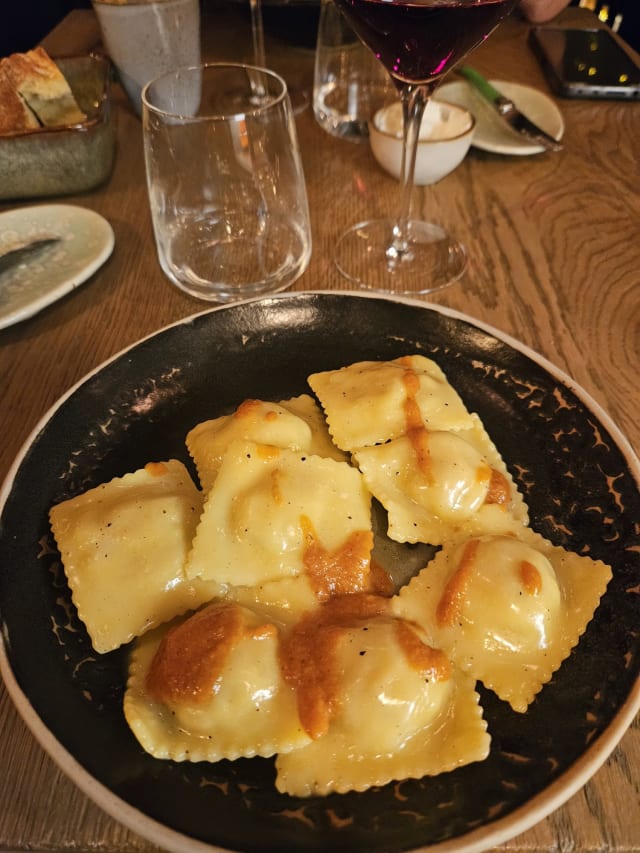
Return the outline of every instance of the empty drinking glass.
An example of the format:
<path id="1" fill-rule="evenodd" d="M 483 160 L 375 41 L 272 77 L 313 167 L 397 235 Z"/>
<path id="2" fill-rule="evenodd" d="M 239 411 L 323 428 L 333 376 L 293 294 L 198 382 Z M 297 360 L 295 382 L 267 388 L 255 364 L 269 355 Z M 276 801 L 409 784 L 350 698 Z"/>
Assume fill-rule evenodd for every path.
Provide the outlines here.
<path id="1" fill-rule="evenodd" d="M 322 0 L 318 27 L 314 69 L 313 108 L 316 121 L 330 134 L 354 141 L 362 141 L 368 139 L 368 124 L 378 109 L 395 98 L 397 94 L 389 76 L 370 50 L 360 40 L 332 0 Z"/>
<path id="2" fill-rule="evenodd" d="M 173 71 L 148 84 L 143 91 L 143 133 L 149 198 L 159 260 L 165 274 L 180 289 L 200 299 L 225 302 L 281 290 L 291 285 L 305 271 L 311 255 L 311 236 L 306 189 L 290 102 L 283 79 L 271 71 L 242 64 L 217 63 Z"/>

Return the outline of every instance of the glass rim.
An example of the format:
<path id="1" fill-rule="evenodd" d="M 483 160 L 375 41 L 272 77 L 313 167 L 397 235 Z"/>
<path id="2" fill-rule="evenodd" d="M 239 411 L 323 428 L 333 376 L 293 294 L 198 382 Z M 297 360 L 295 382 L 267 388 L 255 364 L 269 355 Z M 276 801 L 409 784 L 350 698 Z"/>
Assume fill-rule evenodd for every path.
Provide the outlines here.
<path id="1" fill-rule="evenodd" d="M 254 116 L 271 109 L 284 101 L 288 94 L 286 82 L 281 75 L 267 68 L 240 62 L 226 62 L 207 62 L 195 65 L 188 65 L 180 66 L 164 73 L 146 83 L 142 88 L 141 97 L 143 107 L 156 115 L 194 123 L 209 121 L 227 121 L 231 119 L 241 119 L 247 116 Z M 279 92 L 267 94 L 262 101 L 251 104 L 247 103 L 246 108 L 235 112 L 213 112 L 195 116 L 172 111 L 156 105 L 150 100 L 149 95 L 151 87 L 163 81 L 186 73 L 199 72 L 206 72 L 212 70 L 229 70 L 244 71 L 248 77 L 248 72 L 255 72 L 267 76 L 281 87 Z"/>
<path id="2" fill-rule="evenodd" d="M 469 117 L 469 123 L 467 127 L 454 135 L 445 137 L 435 138 L 426 137 L 418 138 L 418 146 L 429 145 L 435 145 L 441 143 L 449 143 L 457 141 L 465 137 L 475 130 L 477 123 L 476 116 L 469 110 L 457 103 L 439 99 L 436 93 L 433 97 L 434 101 L 465 114 Z M 388 108 L 385 106 L 375 112 L 368 123 L 376 133 L 385 138 L 402 144 L 403 136 L 401 132 L 399 135 L 395 132 L 384 129 L 376 120 L 382 111 Z"/>

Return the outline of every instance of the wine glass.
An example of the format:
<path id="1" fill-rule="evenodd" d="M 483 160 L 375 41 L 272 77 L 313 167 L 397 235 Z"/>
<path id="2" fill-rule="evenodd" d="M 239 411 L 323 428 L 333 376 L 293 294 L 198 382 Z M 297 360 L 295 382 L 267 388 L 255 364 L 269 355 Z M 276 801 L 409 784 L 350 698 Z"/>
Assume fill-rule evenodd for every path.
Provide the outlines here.
<path id="1" fill-rule="evenodd" d="M 440 289 L 459 279 L 467 265 L 465 248 L 437 224 L 411 219 L 411 208 L 416 154 L 420 128 L 426 104 L 439 83 L 452 67 L 489 35 L 514 6 L 517 0 L 334 0 L 359 37 L 372 51 L 389 73 L 401 96 L 403 115 L 403 149 L 400 202 L 396 218 L 370 220 L 356 224 L 341 237 L 336 247 L 335 262 L 341 273 L 359 287 L 405 293 L 429 293 Z"/>
<path id="2" fill-rule="evenodd" d="M 253 64 L 259 68 L 267 68 L 266 57 L 262 8 L 261 0 L 249 0 L 250 8 L 253 49 Z M 294 85 L 287 81 L 287 87 L 292 109 L 295 115 L 301 112 L 309 105 L 309 94 L 299 87 Z M 263 94 L 259 88 L 254 88 L 254 93 L 258 99 Z"/>
<path id="3" fill-rule="evenodd" d="M 250 0 L 250 6 L 254 61 L 255 66 L 261 68 L 266 68 L 266 57 L 264 41 L 263 19 L 262 15 L 261 0 Z"/>

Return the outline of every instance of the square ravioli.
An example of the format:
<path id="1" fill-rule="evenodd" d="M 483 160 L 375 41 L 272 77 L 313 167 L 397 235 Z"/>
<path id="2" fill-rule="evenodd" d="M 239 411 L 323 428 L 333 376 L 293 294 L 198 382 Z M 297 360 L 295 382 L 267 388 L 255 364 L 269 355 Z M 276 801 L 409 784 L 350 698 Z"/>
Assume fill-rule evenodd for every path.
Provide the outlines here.
<path id="1" fill-rule="evenodd" d="M 338 461 L 348 461 L 347 454 L 340 450 L 332 439 L 322 410 L 314 398 L 307 394 L 303 394 L 280 402 L 281 406 L 307 423 L 311 431 L 311 441 L 307 449 L 311 454 L 334 459 Z"/>
<path id="2" fill-rule="evenodd" d="M 201 512 L 202 496 L 185 467 L 178 459 L 165 462 L 149 463 L 142 469 L 98 486 L 82 494 L 58 504 L 50 509 L 50 524 L 61 555 L 73 602 L 97 652 L 106 653 L 181 613 L 199 606 L 220 591 L 219 584 L 198 580 L 188 581 L 184 573 L 185 563 Z"/>
<path id="3" fill-rule="evenodd" d="M 419 424 L 431 430 L 455 430 L 473 427 L 471 416 L 458 394 L 450 384 L 441 368 L 433 361 L 421 355 L 411 355 L 388 361 L 362 361 L 337 370 L 311 374 L 307 380 L 323 407 L 331 436 L 340 449 L 351 452 L 359 448 L 380 444 L 403 435 Z"/>
<path id="4" fill-rule="evenodd" d="M 370 597 L 347 596 L 329 603 L 303 619 L 283 641 L 281 657 L 285 680 L 297 688 L 300 719 L 313 740 L 307 745 L 276 757 L 277 789 L 294 796 L 324 795 L 334 792 L 360 791 L 395 780 L 435 775 L 487 757 L 490 741 L 473 678 L 452 667 L 445 654 L 429 646 L 419 627 L 391 615 L 389 601 Z"/>
<path id="5" fill-rule="evenodd" d="M 488 757 L 491 740 L 480 703 L 478 681 L 522 714 L 580 641 L 613 575 L 609 566 L 551 544 L 528 527 L 528 507 L 478 415 L 469 411 L 438 365 L 422 355 L 409 355 L 389 361 L 366 361 L 309 376 L 310 393 L 277 402 L 247 399 L 233 413 L 196 424 L 185 439 L 203 491 L 180 461 L 155 462 L 51 508 L 50 520 L 74 602 L 97 653 L 107 652 L 133 640 L 124 703 L 125 719 L 143 749 L 158 759 L 199 762 L 275 756 L 277 790 L 298 797 L 339 794 L 447 772 Z"/>
<path id="6" fill-rule="evenodd" d="M 186 445 L 195 464 L 203 491 L 208 492 L 216 478 L 223 456 L 231 443 L 238 440 L 244 440 L 307 452 L 311 454 L 333 458 L 339 461 L 345 461 L 345 456 L 332 442 L 322 413 L 318 405 L 310 395 L 306 394 L 276 403 L 247 399 L 231 414 L 201 422 L 191 429 L 186 438 Z"/>
<path id="7" fill-rule="evenodd" d="M 388 537 L 394 541 L 411 543 L 422 542 L 437 545 L 464 532 L 475 534 L 483 532 L 506 532 L 528 522 L 527 509 L 503 460 L 475 414 L 473 428 L 455 432 L 431 431 L 421 428 L 384 444 L 354 451 L 354 459 L 364 476 L 368 488 L 388 512 Z"/>
<path id="8" fill-rule="evenodd" d="M 373 544 L 369 494 L 359 471 L 346 463 L 253 442 L 234 442 L 226 453 L 214 484 L 207 497 L 186 567 L 187 575 L 236 586 L 252 586 L 288 577 L 308 576 L 317 597 L 366 589 L 370 572 L 370 555 Z"/>
<path id="9" fill-rule="evenodd" d="M 250 586 L 229 586 L 226 598 L 250 609 L 255 609 L 282 625 L 294 624 L 302 615 L 317 608 L 320 604 L 309 577 L 305 574 L 262 583 Z"/>
<path id="10" fill-rule="evenodd" d="M 189 452 L 195 463 L 202 488 L 206 494 L 213 485 L 225 453 L 231 443 L 237 440 L 247 440 L 295 450 L 309 450 L 312 436 L 310 427 L 304 420 L 278 404 L 248 398 L 231 414 L 199 423 L 187 434 L 186 443 Z"/>
<path id="11" fill-rule="evenodd" d="M 179 761 L 215 761 L 260 755 L 266 757 L 303 745 L 310 741 L 298 718 L 295 691 L 283 681 L 278 660 L 279 627 L 262 614 L 232 602 L 216 601 L 187 618 L 148 634 L 137 642 L 131 656 L 128 682 L 124 700 L 124 711 L 127 722 L 143 748 L 154 757 Z"/>
<path id="12" fill-rule="evenodd" d="M 445 651 L 454 663 L 493 691 L 517 712 L 524 712 L 537 694 L 571 653 L 591 620 L 613 574 L 607 564 L 553 545 L 530 529 L 524 527 L 515 535 L 486 535 L 447 544 L 436 556 L 393 600 L 394 612 L 421 625 L 434 644 Z"/>

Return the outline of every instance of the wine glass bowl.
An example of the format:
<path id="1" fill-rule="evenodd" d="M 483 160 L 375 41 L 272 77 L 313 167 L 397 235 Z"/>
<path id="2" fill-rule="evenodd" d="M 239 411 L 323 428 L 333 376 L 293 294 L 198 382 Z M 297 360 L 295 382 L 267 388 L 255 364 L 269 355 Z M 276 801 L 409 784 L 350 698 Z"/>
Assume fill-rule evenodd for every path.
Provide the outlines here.
<path id="1" fill-rule="evenodd" d="M 341 273 L 359 287 L 403 293 L 429 293 L 443 288 L 460 278 L 466 267 L 466 253 L 463 246 L 438 225 L 411 218 L 411 207 L 419 133 L 426 104 L 445 75 L 489 34 L 514 7 L 516 0 L 334 0 L 357 35 L 372 51 L 389 73 L 400 94 L 403 114 L 403 141 L 400 173 L 402 182 L 399 207 L 395 219 L 360 222 L 344 234 L 337 243 L 335 261 Z"/>
<path id="2" fill-rule="evenodd" d="M 259 68 L 267 68 L 264 29 L 264 17 L 262 5 L 262 0 L 249 0 L 250 11 L 253 55 L 253 65 Z M 300 86 L 287 81 L 288 92 L 293 112 L 297 114 L 305 110 L 309 103 L 309 94 Z M 258 88 L 253 92 L 258 103 L 262 97 L 264 93 Z"/>

